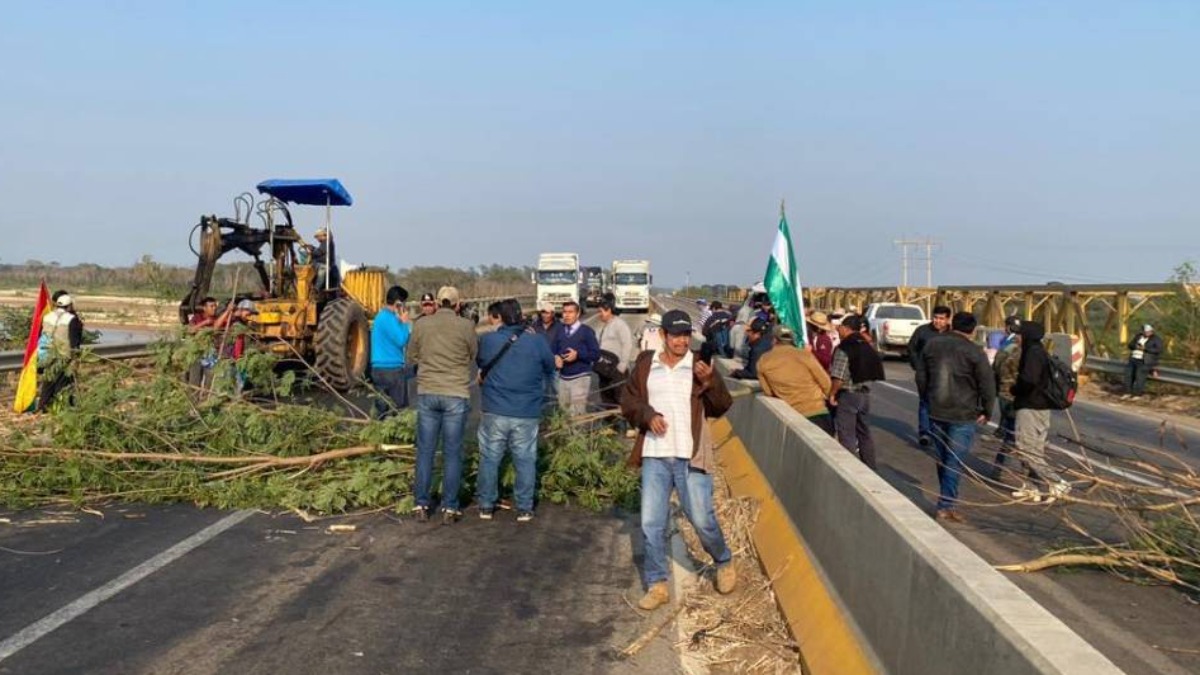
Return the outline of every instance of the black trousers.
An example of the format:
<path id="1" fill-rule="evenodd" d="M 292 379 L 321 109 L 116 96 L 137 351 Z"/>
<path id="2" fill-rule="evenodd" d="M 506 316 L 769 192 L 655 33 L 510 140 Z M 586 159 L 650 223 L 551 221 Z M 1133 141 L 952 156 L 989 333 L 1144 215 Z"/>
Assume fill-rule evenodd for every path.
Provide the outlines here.
<path id="1" fill-rule="evenodd" d="M 68 405 L 74 403 L 73 396 L 69 392 L 74 382 L 73 377 L 67 369 L 61 369 L 55 374 L 44 374 L 40 382 L 39 400 L 37 408 L 40 411 L 47 411 L 63 391 L 68 391 Z"/>
<path id="2" fill-rule="evenodd" d="M 870 393 L 844 390 L 839 393 L 835 421 L 838 441 L 846 448 L 857 455 L 863 463 L 872 469 L 876 469 L 876 458 L 875 447 L 868 419 L 870 411 Z"/>

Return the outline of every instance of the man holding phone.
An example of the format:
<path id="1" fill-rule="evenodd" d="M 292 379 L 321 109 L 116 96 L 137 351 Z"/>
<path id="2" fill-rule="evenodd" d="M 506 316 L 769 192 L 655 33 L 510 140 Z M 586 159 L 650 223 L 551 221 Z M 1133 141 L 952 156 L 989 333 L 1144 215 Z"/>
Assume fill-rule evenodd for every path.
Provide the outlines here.
<path id="1" fill-rule="evenodd" d="M 372 326 L 370 346 L 371 352 L 371 380 L 383 395 L 374 402 L 374 413 L 377 418 L 383 418 L 408 407 L 408 377 L 405 352 L 411 333 L 411 322 L 406 304 L 409 294 L 402 286 L 391 286 L 386 293 L 386 306 L 376 316 Z"/>
<path id="2" fill-rule="evenodd" d="M 669 602 L 668 575 L 668 537 L 671 493 L 675 491 L 686 515 L 716 567 L 715 588 L 724 595 L 735 590 L 737 577 L 731 553 L 715 515 L 711 469 L 715 466 L 714 445 L 707 421 L 723 415 L 733 402 L 722 378 L 690 348 L 693 322 L 683 311 L 673 310 L 663 314 L 661 332 L 664 345 L 662 350 L 641 352 L 633 366 L 621 396 L 622 414 L 639 433 L 628 463 L 641 469 L 641 519 L 646 552 L 642 576 L 647 592 L 637 605 L 647 612 Z"/>
<path id="3" fill-rule="evenodd" d="M 559 395 L 559 404 L 573 416 L 581 415 L 586 413 L 591 384 L 592 367 L 599 356 L 599 346 L 595 331 L 580 320 L 580 307 L 576 302 L 568 301 L 562 305 L 563 325 L 552 346 L 560 378 Z"/>

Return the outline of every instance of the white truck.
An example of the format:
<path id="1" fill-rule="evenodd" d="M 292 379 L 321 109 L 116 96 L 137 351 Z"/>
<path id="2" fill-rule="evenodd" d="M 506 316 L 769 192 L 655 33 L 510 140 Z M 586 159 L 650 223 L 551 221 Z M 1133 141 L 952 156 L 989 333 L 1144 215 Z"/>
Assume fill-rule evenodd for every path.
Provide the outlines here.
<path id="1" fill-rule="evenodd" d="M 866 308 L 865 316 L 870 327 L 871 336 L 880 355 L 890 353 L 906 357 L 909 340 L 918 327 L 928 322 L 923 309 L 919 305 L 895 303 L 874 303 Z"/>
<path id="2" fill-rule="evenodd" d="M 612 264 L 610 279 L 611 291 L 615 298 L 616 308 L 620 310 L 635 311 L 646 313 L 650 312 L 650 292 L 652 281 L 652 276 L 650 272 L 650 260 L 615 260 Z"/>
<path id="3" fill-rule="evenodd" d="M 579 264 L 579 255 L 575 253 L 543 253 L 538 256 L 537 266 L 532 279 L 536 286 L 537 303 L 548 302 L 554 305 L 556 312 L 561 312 L 563 304 L 569 301 L 581 304 L 581 287 L 582 279 Z"/>

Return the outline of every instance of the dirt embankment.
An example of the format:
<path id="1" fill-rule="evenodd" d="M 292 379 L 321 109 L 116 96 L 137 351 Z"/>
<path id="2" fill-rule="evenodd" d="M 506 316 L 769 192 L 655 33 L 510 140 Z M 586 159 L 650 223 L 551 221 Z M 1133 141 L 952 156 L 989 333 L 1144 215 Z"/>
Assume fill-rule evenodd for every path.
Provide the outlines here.
<path id="1" fill-rule="evenodd" d="M 76 308 L 90 328 L 119 326 L 143 328 L 164 328 L 178 325 L 178 301 L 144 297 L 127 297 L 107 295 L 73 295 Z M 0 306 L 32 307 L 36 299 L 37 289 L 0 291 Z"/>

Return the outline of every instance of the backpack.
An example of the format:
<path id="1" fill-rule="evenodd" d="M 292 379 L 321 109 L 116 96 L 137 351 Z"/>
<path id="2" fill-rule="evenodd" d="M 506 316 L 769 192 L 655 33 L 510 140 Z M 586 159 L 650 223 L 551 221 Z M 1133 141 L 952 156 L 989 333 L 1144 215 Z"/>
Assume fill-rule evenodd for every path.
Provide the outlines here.
<path id="1" fill-rule="evenodd" d="M 1070 367 L 1057 357 L 1049 354 L 1049 362 L 1048 375 L 1046 379 L 1044 393 L 1052 408 L 1058 410 L 1068 409 L 1073 403 L 1078 387 L 1078 381 L 1077 376 Z"/>

